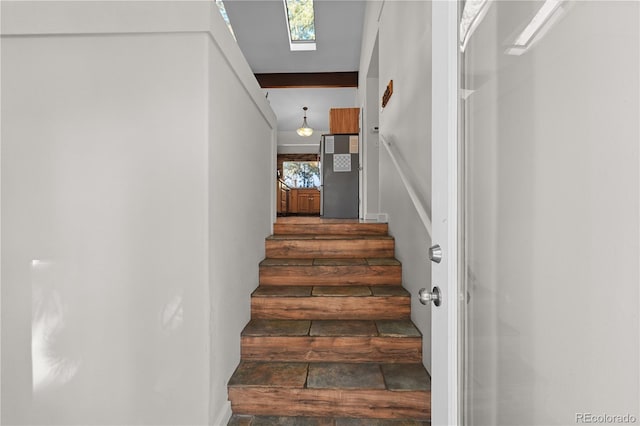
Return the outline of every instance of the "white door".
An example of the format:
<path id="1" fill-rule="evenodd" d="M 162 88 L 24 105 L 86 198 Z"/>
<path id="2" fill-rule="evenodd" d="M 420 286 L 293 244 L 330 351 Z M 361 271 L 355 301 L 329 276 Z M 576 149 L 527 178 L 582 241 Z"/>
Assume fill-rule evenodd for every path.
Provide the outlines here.
<path id="1" fill-rule="evenodd" d="M 640 1 L 569 1 L 565 0 L 501 1 L 466 0 L 461 22 L 461 45 L 465 46 L 460 64 L 464 111 L 463 179 L 464 251 L 459 278 L 465 284 L 464 323 L 464 354 L 462 425 L 531 425 L 638 424 L 640 417 L 640 243 L 640 123 Z"/>
<path id="2" fill-rule="evenodd" d="M 434 1 L 432 8 L 432 64 L 432 103 L 432 202 L 433 244 L 440 246 L 442 253 L 439 263 L 434 261 L 432 268 L 432 287 L 437 287 L 440 292 L 439 306 L 432 306 L 432 425 L 453 425 L 458 423 L 458 401 L 457 298 L 457 112 L 458 105 L 457 86 L 457 1 Z"/>

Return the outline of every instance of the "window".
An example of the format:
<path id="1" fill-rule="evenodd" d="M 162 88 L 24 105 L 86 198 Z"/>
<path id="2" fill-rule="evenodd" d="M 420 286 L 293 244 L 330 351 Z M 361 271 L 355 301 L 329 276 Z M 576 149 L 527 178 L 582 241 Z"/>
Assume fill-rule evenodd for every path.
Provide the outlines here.
<path id="1" fill-rule="evenodd" d="M 319 162 L 305 161 L 299 162 L 284 162 L 283 165 L 284 182 L 291 188 L 314 188 L 320 186 L 320 179 Z"/>
<path id="2" fill-rule="evenodd" d="M 291 51 L 316 50 L 315 37 L 315 21 L 313 0 L 284 0 L 285 12 L 287 19 L 290 47 Z"/>

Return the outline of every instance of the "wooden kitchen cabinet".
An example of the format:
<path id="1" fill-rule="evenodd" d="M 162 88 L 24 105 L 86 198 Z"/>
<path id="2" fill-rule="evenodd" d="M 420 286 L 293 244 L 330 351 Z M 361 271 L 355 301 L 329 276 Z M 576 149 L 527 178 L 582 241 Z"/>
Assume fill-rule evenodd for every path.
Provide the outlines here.
<path id="1" fill-rule="evenodd" d="M 310 198 L 305 194 L 301 195 L 302 194 L 298 194 L 298 213 L 308 213 L 309 211 L 309 202 Z"/>
<path id="2" fill-rule="evenodd" d="M 282 215 L 286 215 L 289 211 L 289 197 L 290 189 L 283 181 L 279 180 L 277 182 L 277 214 Z"/>
<path id="3" fill-rule="evenodd" d="M 360 108 L 331 108 L 329 112 L 329 125 L 331 134 L 355 134 L 359 133 L 359 116 Z"/>
<path id="4" fill-rule="evenodd" d="M 289 195 L 288 213 L 298 213 L 298 189 L 294 188 L 290 190 Z"/>
<path id="5" fill-rule="evenodd" d="M 320 195 L 319 190 L 317 196 L 315 195 L 310 198 L 310 206 L 309 204 L 310 213 L 317 214 L 321 213 L 320 212 Z"/>
<path id="6" fill-rule="evenodd" d="M 316 189 L 304 189 L 295 189 L 291 190 L 290 209 L 290 213 L 309 214 L 320 214 L 320 191 Z"/>

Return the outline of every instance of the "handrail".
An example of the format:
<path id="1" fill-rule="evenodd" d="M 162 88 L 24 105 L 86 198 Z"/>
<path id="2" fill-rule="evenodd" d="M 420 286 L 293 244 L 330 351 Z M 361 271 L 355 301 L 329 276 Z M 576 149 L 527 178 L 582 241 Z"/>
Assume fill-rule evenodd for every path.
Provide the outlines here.
<path id="1" fill-rule="evenodd" d="M 396 157 L 391 149 L 391 145 L 382 134 L 378 134 L 383 145 L 386 149 L 405 187 L 422 223 L 430 237 L 432 237 L 432 223 L 415 190 L 411 184 L 400 166 Z"/>

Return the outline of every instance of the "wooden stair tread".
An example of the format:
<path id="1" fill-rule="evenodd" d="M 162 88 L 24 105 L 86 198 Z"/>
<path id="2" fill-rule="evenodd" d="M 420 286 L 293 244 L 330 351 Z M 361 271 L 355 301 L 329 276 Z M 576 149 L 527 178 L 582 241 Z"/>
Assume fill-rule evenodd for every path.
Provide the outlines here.
<path id="1" fill-rule="evenodd" d="M 252 319 L 243 330 L 241 340 L 241 351 L 242 359 L 260 361 L 333 362 L 362 362 L 411 363 L 422 362 L 422 335 L 410 319 L 396 320 L 268 320 Z"/>
<path id="2" fill-rule="evenodd" d="M 396 419 L 407 418 L 419 420 L 430 420 L 431 391 L 391 391 L 384 389 L 307 389 L 268 387 L 264 387 L 229 387 L 229 396 L 233 413 L 241 414 L 291 416 L 323 416 L 352 417 Z"/>
<path id="3" fill-rule="evenodd" d="M 273 235 L 266 238 L 265 245 L 266 257 L 273 258 L 351 258 L 376 257 L 393 257 L 395 248 L 395 240 L 389 236 L 347 236 L 325 235 Z"/>
<path id="4" fill-rule="evenodd" d="M 308 297 L 262 297 L 252 296 L 251 301 L 251 312 L 252 318 L 263 319 L 337 319 L 344 320 L 355 319 L 369 320 L 373 319 L 396 320 L 410 318 L 410 295 L 396 296 L 353 296 L 313 295 Z"/>
<path id="5" fill-rule="evenodd" d="M 350 362 L 411 363 L 422 362 L 422 343 L 420 337 L 407 338 L 366 336 L 333 337 L 329 336 L 264 336 L 243 336 L 241 343 L 241 355 L 243 360 L 262 361 L 307 362 Z"/>
<path id="6" fill-rule="evenodd" d="M 334 235 L 387 235 L 388 231 L 388 224 L 375 222 L 358 223 L 336 222 L 314 223 L 280 223 L 276 222 L 274 225 L 274 235 L 281 235 L 285 234 L 289 235 L 304 234 L 325 235 L 329 234 Z"/>
<path id="7" fill-rule="evenodd" d="M 400 285 L 402 280 L 402 267 L 400 262 L 393 257 L 373 257 L 339 258 L 330 259 L 318 258 L 301 259 L 297 258 L 271 258 L 267 257 L 260 262 L 259 269 L 259 285 L 320 285 L 331 286 L 354 285 Z"/>
<path id="8" fill-rule="evenodd" d="M 266 237 L 266 241 L 305 240 L 394 240 L 393 236 L 385 235 L 365 235 L 351 234 L 347 235 L 323 234 L 274 234 Z"/>
<path id="9" fill-rule="evenodd" d="M 259 266 L 343 266 L 355 266 L 359 265 L 378 266 L 401 266 L 401 262 L 395 258 L 391 257 L 385 258 L 329 258 L 269 258 L 267 257 L 260 262 Z"/>
<path id="10" fill-rule="evenodd" d="M 407 418 L 427 421 L 430 417 L 430 378 L 421 363 L 403 364 L 363 363 L 322 363 L 242 361 L 229 381 L 228 387 L 233 413 L 238 414 L 291 416 L 321 416 L 383 418 Z"/>

